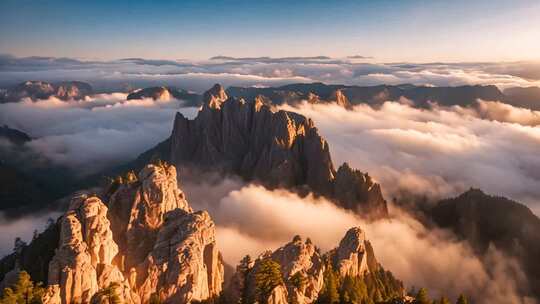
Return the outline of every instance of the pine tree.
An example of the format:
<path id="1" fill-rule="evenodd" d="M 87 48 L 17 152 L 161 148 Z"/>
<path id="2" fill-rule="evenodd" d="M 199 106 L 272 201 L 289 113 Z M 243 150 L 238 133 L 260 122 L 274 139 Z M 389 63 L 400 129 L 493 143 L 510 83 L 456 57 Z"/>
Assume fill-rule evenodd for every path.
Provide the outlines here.
<path id="1" fill-rule="evenodd" d="M 283 282 L 280 265 L 276 262 L 269 258 L 262 260 L 255 276 L 256 292 L 261 303 L 264 303 L 270 295 L 274 289 L 276 287 L 284 283 Z"/>
<path id="2" fill-rule="evenodd" d="M 289 280 L 292 285 L 298 290 L 303 290 L 304 287 L 307 282 L 307 280 L 305 276 L 300 272 L 296 272 L 295 274 L 291 276 Z"/>
<path id="3" fill-rule="evenodd" d="M 449 299 L 444 296 L 442 296 L 439 301 L 438 304 L 451 304 Z"/>
<path id="4" fill-rule="evenodd" d="M 457 300 L 457 304 L 468 304 L 468 301 L 466 297 L 462 294 L 461 293 Z"/>
<path id="5" fill-rule="evenodd" d="M 427 290 L 424 288 L 420 288 L 420 289 L 416 295 L 414 304 L 429 304 L 431 303 L 431 299 L 430 301 Z"/>
<path id="6" fill-rule="evenodd" d="M 324 284 L 323 288 L 318 297 L 317 302 L 319 304 L 330 304 L 339 303 L 340 299 L 338 291 L 338 286 L 339 284 L 337 276 L 331 267 L 328 267 L 324 273 Z"/>
<path id="7" fill-rule="evenodd" d="M 107 299 L 108 304 L 122 304 L 122 302 L 117 292 L 117 290 L 120 286 L 118 283 L 114 282 L 115 283 L 111 283 L 108 287 L 104 288 L 96 293 L 93 297 L 93 298 L 100 299 Z"/>
<path id="8" fill-rule="evenodd" d="M 239 287 L 241 288 L 240 303 L 241 303 L 245 304 L 254 302 L 254 299 L 251 299 L 249 294 L 248 293 L 248 276 L 252 266 L 252 259 L 250 255 L 245 255 L 242 259 L 237 267 L 237 271 L 242 277 L 243 278 L 241 284 L 243 284 Z"/>
<path id="9" fill-rule="evenodd" d="M 21 271 L 18 275 L 17 282 L 12 286 L 4 289 L 3 295 L 0 299 L 0 304 L 38 304 L 42 303 L 41 299 L 45 289 L 41 285 L 41 283 L 35 284 L 32 281 L 29 274 L 25 271 Z"/>

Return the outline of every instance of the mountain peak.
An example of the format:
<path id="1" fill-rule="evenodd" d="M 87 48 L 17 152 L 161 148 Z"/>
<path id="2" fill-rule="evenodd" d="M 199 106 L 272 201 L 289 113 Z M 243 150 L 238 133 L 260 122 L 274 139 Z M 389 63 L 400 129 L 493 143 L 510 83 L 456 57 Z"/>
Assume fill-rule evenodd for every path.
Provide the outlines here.
<path id="1" fill-rule="evenodd" d="M 215 84 L 212 88 L 205 92 L 203 96 L 203 109 L 209 108 L 210 109 L 219 109 L 221 108 L 221 104 L 227 100 L 228 98 L 227 94 L 225 92 L 224 88 L 219 84 Z"/>
<path id="2" fill-rule="evenodd" d="M 149 303 L 151 298 L 157 296 L 161 303 L 188 303 L 216 297 L 221 292 L 224 276 L 224 267 L 215 240 L 215 225 L 207 211 L 193 212 L 178 186 L 175 167 L 161 163 L 147 166 L 136 176 L 133 172 L 125 179 L 117 179 L 114 186 L 106 190 L 114 193 L 109 196 L 108 205 L 97 196 L 77 195 L 72 199 L 69 209 L 60 219 L 59 244 L 49 265 L 47 295 L 44 304 L 73 303 L 109 303 L 101 291 L 113 285 L 118 286 L 118 295 L 122 303 Z"/>

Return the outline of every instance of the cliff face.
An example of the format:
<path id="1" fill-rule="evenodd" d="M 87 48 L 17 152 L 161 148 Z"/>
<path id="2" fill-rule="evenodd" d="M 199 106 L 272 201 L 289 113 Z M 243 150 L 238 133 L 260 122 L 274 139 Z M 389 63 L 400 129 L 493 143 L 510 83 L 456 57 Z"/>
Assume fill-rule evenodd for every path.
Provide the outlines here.
<path id="1" fill-rule="evenodd" d="M 123 303 L 148 303 L 152 297 L 166 303 L 185 303 L 217 297 L 221 291 L 223 280 L 223 263 L 216 245 L 214 224 L 207 212 L 193 212 L 177 185 L 175 168 L 168 165 L 148 165 L 137 175 L 129 175 L 126 180 L 114 185 L 110 190 L 109 208 L 98 197 L 82 195 L 74 197 L 66 214 L 61 218 L 59 247 L 49 265 L 48 287 L 44 303 L 108 303 L 107 292 L 115 293 Z"/>
<path id="2" fill-rule="evenodd" d="M 48 283 L 53 286 L 48 288 L 49 302 L 54 304 L 59 298 L 62 303 L 89 303 L 93 295 L 101 289 L 106 287 L 112 282 L 118 282 L 124 284 L 121 295 L 123 299 L 136 303 L 136 295 L 132 295 L 129 287 L 125 282 L 122 274 L 112 261 L 118 252 L 118 247 L 114 241 L 107 216 L 107 208 L 99 198 L 82 195 L 74 197 L 67 212 L 62 218 L 61 222 L 60 243 L 55 255 L 49 265 L 49 274 Z"/>
<path id="3" fill-rule="evenodd" d="M 255 180 L 270 188 L 284 188 L 296 190 L 310 191 L 336 201 L 343 207 L 357 211 L 366 216 L 383 217 L 387 215 L 386 202 L 383 198 L 378 185 L 361 173 L 345 165 L 338 172 L 340 178 L 336 180 L 336 173 L 331 158 L 327 142 L 322 138 L 311 120 L 293 112 L 281 111 L 275 112 L 265 103 L 264 98 L 256 98 L 251 102 L 247 102 L 242 99 L 229 98 L 221 86 L 216 85 L 205 93 L 202 109 L 194 120 L 190 120 L 177 113 L 172 134 L 168 142 L 170 146 L 169 161 L 178 166 L 221 171 L 225 173 L 240 175 L 247 180 Z M 344 96 L 338 92 L 334 97 L 344 102 Z M 346 194 L 342 195 L 343 189 L 347 189 Z"/>
<path id="4" fill-rule="evenodd" d="M 265 252 L 252 262 L 248 257 L 244 258 L 238 266 L 226 293 L 230 302 L 235 303 L 242 299 L 247 302 L 257 299 L 262 301 L 260 291 L 270 285 L 271 290 L 266 297 L 267 303 L 315 303 L 321 295 L 326 284 L 328 284 L 326 271 L 336 272 L 335 284 L 342 282 L 347 278 L 362 280 L 375 278 L 382 270 L 375 257 L 373 249 L 360 228 L 354 227 L 349 230 L 341 241 L 338 247 L 323 255 L 317 247 L 308 239 L 304 241 L 300 236 L 295 236 L 291 242 L 273 252 Z M 403 288 L 402 283 L 396 280 L 394 286 L 385 286 L 392 295 L 400 298 L 403 294 Z M 279 267 L 279 271 L 273 271 L 281 276 L 279 280 L 270 276 L 267 265 L 274 263 Z"/>
<path id="5" fill-rule="evenodd" d="M 373 250 L 363 231 L 360 228 L 356 227 L 349 230 L 341 241 L 338 247 L 334 251 L 330 253 L 334 269 L 338 271 L 341 277 L 350 276 L 361 276 L 371 272 L 376 272 L 378 265 Z"/>

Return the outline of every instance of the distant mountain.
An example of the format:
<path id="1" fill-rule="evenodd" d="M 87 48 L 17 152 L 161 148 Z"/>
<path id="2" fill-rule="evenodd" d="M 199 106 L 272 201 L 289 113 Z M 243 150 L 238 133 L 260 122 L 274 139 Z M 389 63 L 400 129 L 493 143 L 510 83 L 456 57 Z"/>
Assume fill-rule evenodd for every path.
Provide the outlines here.
<path id="1" fill-rule="evenodd" d="M 77 81 L 54 83 L 50 83 L 42 81 L 27 81 L 10 88 L 0 96 L 0 102 L 17 102 L 24 98 L 30 98 L 31 100 L 46 99 L 52 96 L 56 97 L 62 100 L 72 100 L 70 99 L 78 100 L 90 95 L 94 92 L 92 88 L 89 84 L 83 82 Z"/>
<path id="2" fill-rule="evenodd" d="M 29 135 L 21 131 L 5 126 L 0 126 L 0 211 L 6 213 L 10 216 L 15 216 L 36 211 L 50 207 L 54 201 L 77 189 L 78 185 L 77 181 L 73 177 L 73 173 L 67 169 L 51 165 L 33 152 L 25 144 L 32 139 Z"/>
<path id="3" fill-rule="evenodd" d="M 127 97 L 128 100 L 137 99 L 147 98 L 151 98 L 155 100 L 168 100 L 172 98 L 180 100 L 187 102 L 186 106 L 199 106 L 202 100 L 202 96 L 182 89 L 178 89 L 170 87 L 151 87 L 133 91 Z"/>
<path id="4" fill-rule="evenodd" d="M 540 218 L 533 214 L 530 209 L 521 204 L 503 197 L 490 196 L 477 189 L 472 189 L 456 197 L 440 201 L 431 211 L 431 216 L 437 225 L 453 230 L 457 235 L 467 240 L 479 254 L 484 254 L 491 244 L 510 256 L 518 258 L 522 264 L 535 297 L 540 297 L 540 264 L 537 260 L 540 256 Z"/>
<path id="5" fill-rule="evenodd" d="M 226 90 L 229 96 L 251 100 L 260 95 L 267 98 L 276 104 L 281 104 L 286 103 L 293 104 L 304 100 L 312 102 L 331 102 L 336 100 L 335 94 L 338 92 L 343 95 L 342 100 L 347 100 L 347 103 L 341 102 L 342 105 L 352 104 L 352 105 L 364 103 L 374 105 L 387 101 L 397 100 L 401 97 L 407 98 L 413 101 L 417 107 L 427 107 L 430 102 L 436 102 L 444 106 L 459 105 L 464 106 L 472 104 L 478 99 L 489 100 L 505 100 L 505 95 L 495 86 L 490 85 L 486 86 L 477 85 L 473 86 L 439 87 L 417 86 L 407 84 L 403 85 L 354 86 L 338 85 L 328 85 L 321 83 L 313 83 L 303 84 L 293 84 L 272 88 L 262 88 L 250 87 L 246 88 L 238 87 L 230 87 Z"/>
<path id="6" fill-rule="evenodd" d="M 19 150 L 24 143 L 30 141 L 30 137 L 25 133 L 15 129 L 12 129 L 7 126 L 0 126 L 0 211 L 34 204 L 41 200 L 46 200 L 48 196 L 47 191 L 45 186 L 34 179 L 29 175 L 19 170 L 17 166 L 9 163 L 6 149 L 12 149 Z M 2 146 L 1 140 L 5 143 L 12 145 L 8 147 Z"/>
<path id="7" fill-rule="evenodd" d="M 30 136 L 23 132 L 9 127 L 6 125 L 2 126 L 0 126 L 0 140 L 5 140 L 12 144 L 19 146 L 31 140 Z"/>
<path id="8" fill-rule="evenodd" d="M 123 169 L 138 169 L 153 158 L 159 158 L 170 162 L 178 167 L 199 170 L 206 172 L 219 172 L 240 176 L 246 180 L 260 183 L 270 188 L 284 188 L 304 193 L 310 192 L 327 197 L 343 207 L 358 212 L 367 217 L 378 218 L 388 216 L 387 204 L 382 195 L 380 185 L 374 182 L 368 174 L 351 168 L 345 163 L 336 171 L 332 162 L 327 142 L 320 136 L 312 121 L 301 115 L 291 112 L 283 111 L 273 112 L 263 99 L 257 98 L 250 103 L 236 98 L 229 98 L 220 85 L 216 85 L 204 94 L 202 109 L 194 120 L 190 120 L 177 112 L 172 133 L 169 138 L 154 148 L 142 154 L 137 160 L 121 167 Z"/>
<path id="9" fill-rule="evenodd" d="M 507 97 L 506 102 L 512 105 L 530 109 L 533 110 L 540 111 L 540 87 L 516 87 L 512 88 L 504 89 L 504 93 Z"/>

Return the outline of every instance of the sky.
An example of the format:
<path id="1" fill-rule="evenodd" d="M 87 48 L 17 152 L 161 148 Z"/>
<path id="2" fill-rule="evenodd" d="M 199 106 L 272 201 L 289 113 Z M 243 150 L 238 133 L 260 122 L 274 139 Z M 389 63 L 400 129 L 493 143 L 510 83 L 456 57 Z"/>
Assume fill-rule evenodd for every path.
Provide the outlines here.
<path id="1" fill-rule="evenodd" d="M 32 56 L 45 56 L 105 60 L 133 57 L 146 58 L 203 60 L 218 55 L 241 57 L 270 56 L 274 57 L 297 56 L 317 56 L 344 57 L 358 55 L 369 57 L 378 62 L 490 61 L 538 60 L 540 55 L 540 2 L 535 0 L 507 1 L 498 0 L 486 1 L 414 1 L 188 1 L 57 1 L 1 0 L 0 5 L 0 54 L 8 54 L 19 57 Z"/>

